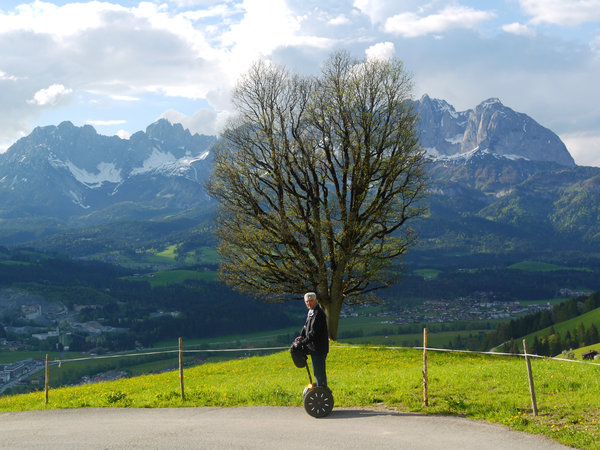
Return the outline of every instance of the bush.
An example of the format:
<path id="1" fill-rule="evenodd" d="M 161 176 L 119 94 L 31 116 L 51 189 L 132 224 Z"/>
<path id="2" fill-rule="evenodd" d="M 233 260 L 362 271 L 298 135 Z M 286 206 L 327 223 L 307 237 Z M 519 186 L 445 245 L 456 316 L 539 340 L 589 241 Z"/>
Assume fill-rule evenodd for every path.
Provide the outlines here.
<path id="1" fill-rule="evenodd" d="M 572 348 L 568 350 L 563 350 L 559 356 L 560 358 L 567 359 L 575 359 L 575 354 Z"/>

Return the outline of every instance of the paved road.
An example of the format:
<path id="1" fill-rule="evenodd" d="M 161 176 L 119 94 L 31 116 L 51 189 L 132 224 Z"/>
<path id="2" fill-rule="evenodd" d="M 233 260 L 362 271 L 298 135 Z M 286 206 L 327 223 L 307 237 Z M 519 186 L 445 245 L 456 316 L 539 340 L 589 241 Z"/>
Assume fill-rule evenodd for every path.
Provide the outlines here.
<path id="1" fill-rule="evenodd" d="M 57 410 L 0 413 L 0 449 L 240 449 L 291 449 L 461 449 L 497 449 L 526 450 L 567 448 L 547 439 L 509 430 L 505 427 L 461 418 L 401 413 L 385 410 L 335 408 L 332 415 L 321 419 L 315 419 L 307 415 L 302 408 L 264 407 L 231 408 L 118 409 L 112 408 Z"/>

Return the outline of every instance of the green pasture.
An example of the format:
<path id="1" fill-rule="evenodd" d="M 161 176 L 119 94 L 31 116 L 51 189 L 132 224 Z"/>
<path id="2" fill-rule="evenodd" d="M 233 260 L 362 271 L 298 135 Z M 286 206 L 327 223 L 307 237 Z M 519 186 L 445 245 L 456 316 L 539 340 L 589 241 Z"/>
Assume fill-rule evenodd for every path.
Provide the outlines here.
<path id="1" fill-rule="evenodd" d="M 0 264 L 3 264 L 9 266 L 13 266 L 18 265 L 25 266 L 33 264 L 31 262 L 15 260 L 0 260 Z"/>
<path id="2" fill-rule="evenodd" d="M 216 248 L 204 246 L 181 255 L 179 262 L 186 264 L 209 264 L 214 265 L 218 264 L 218 254 Z M 173 262 L 177 261 L 178 254 L 177 253 L 178 244 L 174 244 L 154 253 L 153 257 L 151 251 L 148 257 L 151 262 L 155 257 L 159 261 L 168 261 Z"/>
<path id="3" fill-rule="evenodd" d="M 525 337 L 529 345 L 533 342 L 533 338 L 537 335 L 538 337 L 549 336 L 553 326 L 555 332 L 563 334 L 569 329 L 572 333 L 579 323 L 583 323 L 586 328 L 593 324 L 600 328 L 600 308 L 597 308 L 584 314 L 543 329 L 527 335 Z"/>
<path id="4" fill-rule="evenodd" d="M 567 267 L 549 263 L 533 261 L 522 261 L 508 266 L 509 269 L 513 269 L 525 271 L 536 272 L 563 271 L 564 270 L 579 271 L 583 271 L 592 272 L 592 270 L 588 268 L 576 267 Z"/>
<path id="5" fill-rule="evenodd" d="M 557 297 L 555 298 L 539 300 L 522 300 L 521 299 L 520 304 L 525 306 L 532 305 L 544 305 L 548 303 L 552 305 L 557 305 L 569 299 L 567 298 L 569 297 Z"/>
<path id="6" fill-rule="evenodd" d="M 96 260 L 107 261 L 125 267 L 133 269 L 144 269 L 151 265 L 169 267 L 199 265 L 218 265 L 218 255 L 216 249 L 212 247 L 200 247 L 179 256 L 177 250 L 178 244 L 172 244 L 162 248 L 141 249 L 134 254 L 129 254 L 125 252 L 108 252 L 95 254 L 90 258 Z"/>
<path id="7" fill-rule="evenodd" d="M 578 348 L 573 351 L 576 359 L 579 360 L 583 360 L 582 355 L 592 350 L 594 350 L 600 353 L 600 342 L 595 344 L 584 347 Z M 594 361 L 600 364 L 600 361 L 596 360 Z"/>
<path id="8" fill-rule="evenodd" d="M 414 274 L 421 276 L 425 280 L 436 278 L 442 272 L 441 270 L 433 269 L 418 269 L 413 271 Z"/>
<path id="9" fill-rule="evenodd" d="M 48 354 L 50 359 L 56 359 L 62 357 L 77 357 L 82 355 L 80 353 L 70 352 L 58 352 L 36 351 L 20 351 L 16 352 L 12 351 L 0 351 L 0 364 L 10 364 L 19 361 L 29 359 L 40 359 L 45 360 L 46 354 Z"/>
<path id="10" fill-rule="evenodd" d="M 423 347 L 423 332 L 418 333 L 398 334 L 359 337 L 344 339 L 340 340 L 346 343 L 368 345 L 378 345 L 408 347 Z M 470 335 L 489 332 L 491 330 L 459 330 L 457 331 L 433 332 L 428 332 L 428 347 L 433 348 L 450 348 L 450 344 L 460 336 L 463 341 L 467 341 Z"/>
<path id="11" fill-rule="evenodd" d="M 570 446 L 591 449 L 600 449 L 600 366 L 543 359 L 532 360 L 539 414 L 535 418 L 532 413 L 527 374 L 522 358 L 430 351 L 428 355 L 429 391 L 429 406 L 423 406 L 422 366 L 423 354 L 421 350 L 357 347 L 333 344 L 328 359 L 328 378 L 335 397 L 336 408 L 385 406 L 393 409 L 429 414 L 448 414 L 500 423 L 517 430 L 543 435 Z M 48 406 L 44 401 L 44 392 L 0 397 L 0 411 L 10 411 L 63 408 L 106 407 L 195 407 L 210 406 L 225 407 L 259 405 L 301 407 L 301 391 L 307 383 L 306 372 L 293 366 L 287 350 L 267 356 L 258 356 L 224 362 L 203 364 L 184 369 L 185 400 L 181 400 L 178 371 L 65 388 L 50 389 Z"/>
<path id="12" fill-rule="evenodd" d="M 262 347 L 273 346 L 276 341 L 281 341 L 282 346 L 290 345 L 291 341 L 283 341 L 283 338 L 289 336 L 297 336 L 301 330 L 301 324 L 299 326 L 273 330 L 244 334 L 238 334 L 215 337 L 191 339 L 186 338 L 182 340 L 184 349 L 217 349 L 247 347 Z M 153 348 L 160 349 L 176 349 L 179 343 L 174 340 L 165 340 L 154 343 Z"/>
<path id="13" fill-rule="evenodd" d="M 146 281 L 150 283 L 152 287 L 165 286 L 178 283 L 182 283 L 188 280 L 215 281 L 217 276 L 216 272 L 208 271 L 197 271 L 180 269 L 182 270 L 168 270 L 149 273 L 133 277 L 126 277 L 129 279 L 135 281 Z"/>
<path id="14" fill-rule="evenodd" d="M 188 258 L 196 264 L 218 265 L 219 261 L 219 256 L 216 248 L 212 247 L 200 247 L 196 250 L 192 252 L 188 252 L 186 258 Z"/>
<path id="15" fill-rule="evenodd" d="M 170 245 L 163 250 L 159 252 L 156 252 L 156 256 L 163 258 L 169 259 L 170 260 L 174 260 L 176 256 L 176 251 L 177 245 Z"/>

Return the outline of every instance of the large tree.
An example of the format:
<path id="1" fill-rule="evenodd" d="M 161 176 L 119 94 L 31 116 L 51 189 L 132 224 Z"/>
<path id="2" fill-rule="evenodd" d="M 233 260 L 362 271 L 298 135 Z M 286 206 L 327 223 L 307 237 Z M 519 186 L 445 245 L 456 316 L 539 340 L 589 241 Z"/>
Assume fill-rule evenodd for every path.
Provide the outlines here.
<path id="1" fill-rule="evenodd" d="M 342 305 L 370 300 L 374 291 L 392 284 L 399 271 L 399 259 L 416 240 L 408 222 L 424 213 L 421 202 L 426 186 L 424 172 L 425 157 L 415 130 L 416 117 L 411 108 L 411 80 L 399 60 L 353 60 L 345 51 L 331 54 L 317 77 L 303 77 L 271 63 L 259 60 L 239 81 L 232 97 L 238 114 L 223 132 L 221 145 L 215 155 L 216 166 L 208 185 L 209 191 L 220 202 L 217 229 L 221 261 L 220 274 L 225 281 L 266 301 L 281 301 L 300 296 L 306 291 L 315 291 L 327 315 L 330 339 L 337 339 L 339 316 Z"/>

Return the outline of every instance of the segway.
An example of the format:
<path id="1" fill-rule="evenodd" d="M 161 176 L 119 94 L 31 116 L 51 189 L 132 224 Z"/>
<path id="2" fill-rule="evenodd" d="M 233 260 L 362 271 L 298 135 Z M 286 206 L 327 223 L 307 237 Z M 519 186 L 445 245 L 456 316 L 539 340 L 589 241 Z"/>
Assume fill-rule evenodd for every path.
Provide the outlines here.
<path id="1" fill-rule="evenodd" d="M 290 351 L 294 364 L 299 368 L 306 367 L 309 379 L 309 383 L 305 388 L 302 395 L 303 403 L 306 412 L 313 417 L 317 418 L 321 418 L 330 414 L 334 406 L 334 400 L 332 392 L 327 386 L 315 386 L 312 381 L 310 370 L 307 363 L 307 349 L 301 344 L 295 342 L 290 346 Z"/>

